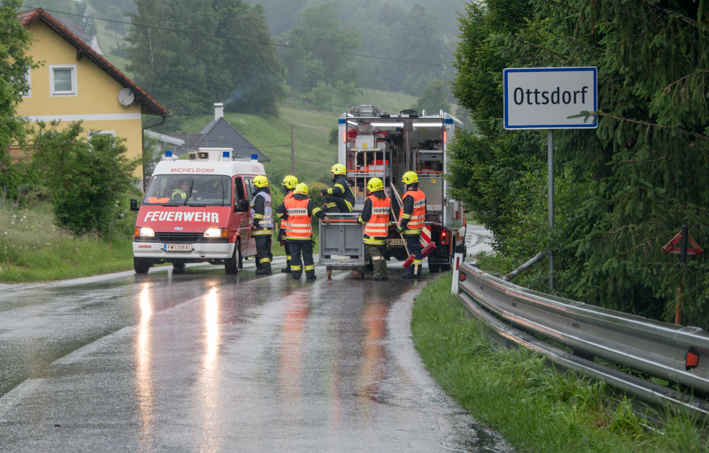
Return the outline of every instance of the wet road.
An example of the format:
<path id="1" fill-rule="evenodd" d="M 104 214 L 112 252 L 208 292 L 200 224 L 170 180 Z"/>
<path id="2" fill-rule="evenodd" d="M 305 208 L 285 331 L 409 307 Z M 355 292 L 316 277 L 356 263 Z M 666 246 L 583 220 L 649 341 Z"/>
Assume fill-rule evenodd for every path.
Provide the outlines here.
<path id="1" fill-rule="evenodd" d="M 440 390 L 423 368 L 410 340 L 409 323 L 412 301 L 427 281 L 411 282 L 398 278 L 404 272 L 399 263 L 391 262 L 389 282 L 353 281 L 349 272 L 335 272 L 328 282 L 324 268 L 317 267 L 317 282 L 295 281 L 283 274 L 257 278 L 251 266 L 234 276 L 227 276 L 221 267 L 192 266 L 185 275 L 173 275 L 170 269 L 137 276 L 131 272 L 62 283 L 0 287 L 0 451 L 33 452 L 163 451 L 167 452 L 298 451 L 510 451 L 501 439 L 473 420 Z"/>

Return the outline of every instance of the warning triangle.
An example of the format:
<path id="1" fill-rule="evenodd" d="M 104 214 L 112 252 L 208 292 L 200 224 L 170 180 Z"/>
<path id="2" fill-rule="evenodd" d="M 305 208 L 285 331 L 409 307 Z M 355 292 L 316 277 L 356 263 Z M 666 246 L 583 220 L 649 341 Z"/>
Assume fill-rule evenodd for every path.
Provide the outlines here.
<path id="1" fill-rule="evenodd" d="M 673 254 L 681 254 L 681 247 L 678 247 L 676 244 L 680 242 L 682 238 L 682 234 L 680 230 L 680 232 L 662 248 L 663 252 Z M 698 255 L 703 253 L 703 249 L 699 246 L 693 238 L 688 233 L 687 244 L 687 255 Z"/>

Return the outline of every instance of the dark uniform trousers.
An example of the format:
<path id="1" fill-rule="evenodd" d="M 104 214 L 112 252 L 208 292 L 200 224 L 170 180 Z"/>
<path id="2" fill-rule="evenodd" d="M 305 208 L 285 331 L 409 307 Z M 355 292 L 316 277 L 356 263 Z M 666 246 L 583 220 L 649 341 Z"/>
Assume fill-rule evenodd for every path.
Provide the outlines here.
<path id="1" fill-rule="evenodd" d="M 305 270 L 306 278 L 315 276 L 313 253 L 313 242 L 310 238 L 306 240 L 291 240 L 287 241 L 290 247 L 291 263 L 291 274 L 293 278 L 298 279 L 302 276 L 302 270 Z M 302 255 L 302 263 L 301 260 L 301 253 Z"/>
<path id="2" fill-rule="evenodd" d="M 325 212 L 340 213 L 349 213 L 350 211 L 346 203 L 344 198 L 332 195 L 327 195 L 327 193 L 324 197 L 326 204 L 325 208 L 323 209 Z"/>
<path id="3" fill-rule="evenodd" d="M 263 265 L 267 265 L 266 267 L 270 269 L 271 263 L 273 256 L 271 252 L 272 240 L 272 235 L 258 235 L 254 236 L 256 244 L 257 252 L 256 266 L 259 268 Z M 268 257 L 268 261 L 263 260 Z"/>

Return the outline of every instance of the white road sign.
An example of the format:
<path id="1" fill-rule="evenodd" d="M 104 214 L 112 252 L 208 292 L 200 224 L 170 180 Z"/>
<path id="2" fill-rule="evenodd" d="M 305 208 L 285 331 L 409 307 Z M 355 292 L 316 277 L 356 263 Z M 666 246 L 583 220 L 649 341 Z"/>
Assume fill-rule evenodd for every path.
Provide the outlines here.
<path id="1" fill-rule="evenodd" d="M 555 129 L 596 128 L 598 125 L 596 116 L 570 118 L 570 116 L 579 115 L 582 111 L 595 112 L 597 108 L 597 67 L 571 67 L 553 68 L 508 68 L 503 71 L 504 87 L 504 128 L 509 129 Z"/>

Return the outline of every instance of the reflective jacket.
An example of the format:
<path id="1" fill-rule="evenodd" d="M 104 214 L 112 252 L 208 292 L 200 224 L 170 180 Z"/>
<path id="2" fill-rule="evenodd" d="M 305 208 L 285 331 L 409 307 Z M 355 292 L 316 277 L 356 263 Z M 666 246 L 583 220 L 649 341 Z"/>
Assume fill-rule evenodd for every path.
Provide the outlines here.
<path id="1" fill-rule="evenodd" d="M 403 207 L 399 220 L 400 224 L 403 229 L 403 235 L 409 235 L 420 234 L 425 222 L 426 206 L 425 194 L 421 190 L 413 189 L 406 192 L 402 198 L 402 203 Z"/>
<path id="2" fill-rule="evenodd" d="M 389 198 L 385 195 L 383 191 L 376 191 L 365 200 L 362 212 L 358 219 L 359 222 L 365 225 L 364 230 L 363 242 L 367 244 L 378 245 L 385 245 L 391 218 L 391 203 Z"/>
<path id="3" fill-rule="evenodd" d="M 251 214 L 254 221 L 255 231 L 252 231 L 251 236 L 267 235 L 272 235 L 273 221 L 271 194 L 266 190 L 260 188 L 255 195 L 251 203 Z"/>
<path id="4" fill-rule="evenodd" d="M 286 235 L 287 227 L 287 218 L 286 218 L 280 214 L 277 213 L 278 218 L 279 216 L 280 222 L 280 229 L 278 235 L 278 240 L 284 240 Z M 293 190 L 289 190 L 287 194 L 286 194 L 284 198 L 284 202 L 289 199 L 293 197 Z"/>
<path id="5" fill-rule="evenodd" d="M 276 209 L 277 215 L 286 219 L 287 221 L 286 239 L 290 241 L 299 240 L 311 240 L 313 235 L 312 229 L 311 218 L 315 215 L 322 219 L 325 215 L 321 208 L 315 206 L 311 199 L 305 195 L 301 194 L 295 194 Z"/>

